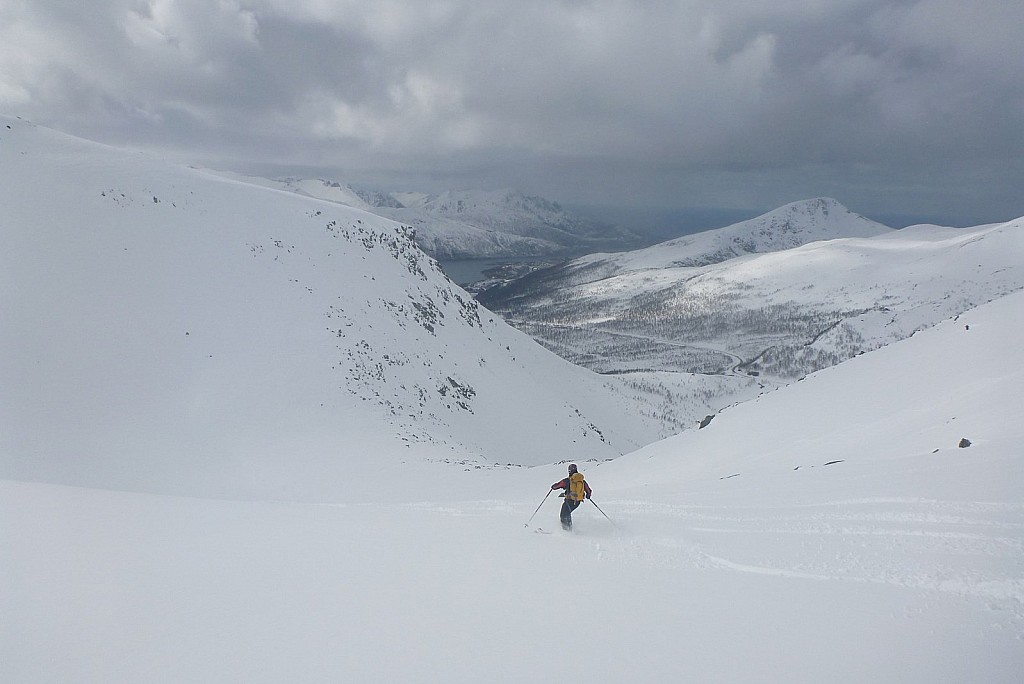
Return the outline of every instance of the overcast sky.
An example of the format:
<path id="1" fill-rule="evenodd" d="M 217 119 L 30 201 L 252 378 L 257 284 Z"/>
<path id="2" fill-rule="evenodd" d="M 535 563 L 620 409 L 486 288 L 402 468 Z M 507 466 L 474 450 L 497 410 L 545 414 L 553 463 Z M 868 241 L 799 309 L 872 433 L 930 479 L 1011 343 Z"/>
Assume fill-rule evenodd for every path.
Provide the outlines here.
<path id="1" fill-rule="evenodd" d="M 158 151 L 172 159 L 268 175 L 313 174 L 365 186 L 410 190 L 511 187 L 566 203 L 769 209 L 805 197 L 831 195 L 861 214 L 925 214 L 979 222 L 1024 216 L 1024 2 L 1016 0 L 0 0 L 0 111 L 92 139 Z"/>

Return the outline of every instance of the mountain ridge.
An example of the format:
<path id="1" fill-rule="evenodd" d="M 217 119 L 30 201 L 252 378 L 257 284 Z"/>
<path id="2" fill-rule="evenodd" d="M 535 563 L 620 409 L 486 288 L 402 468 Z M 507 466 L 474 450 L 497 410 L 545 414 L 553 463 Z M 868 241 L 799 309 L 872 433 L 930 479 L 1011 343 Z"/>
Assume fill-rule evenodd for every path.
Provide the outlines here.
<path id="1" fill-rule="evenodd" d="M 769 384 L 788 381 L 897 340 L 979 304 L 1024 287 L 1024 219 L 971 229 L 952 229 L 921 225 L 895 231 L 846 211 L 833 200 L 820 199 L 788 205 L 761 217 L 692 238 L 683 238 L 633 252 L 586 256 L 480 293 L 479 300 L 564 357 L 602 372 L 626 372 L 639 369 L 730 374 L 745 371 Z M 720 260 L 706 258 L 754 233 L 765 239 L 757 248 L 776 247 L 775 251 L 753 252 Z M 795 226 L 783 217 L 801 218 L 810 225 Z M 860 237 L 842 237 L 844 230 Z M 792 241 L 804 243 L 783 249 Z"/>
<path id="2" fill-rule="evenodd" d="M 488 190 L 449 190 L 436 194 L 397 191 L 359 190 L 339 182 L 323 179 L 282 178 L 272 179 L 224 174 L 265 187 L 272 187 L 361 209 L 409 225 L 415 229 L 417 244 L 434 258 L 449 259 L 549 256 L 578 254 L 587 249 L 628 248 L 641 244 L 642 238 L 625 228 L 574 215 L 556 202 L 510 189 Z"/>
<path id="3" fill-rule="evenodd" d="M 548 462 L 553 458 L 611 458 L 659 436 L 665 429 L 661 419 L 636 411 L 633 388 L 566 363 L 484 310 L 415 245 L 410 227 L 358 209 L 167 163 L 138 153 L 95 144 L 14 119 L 0 119 L 0 205 L 4 206 L 2 269 L 6 295 L 0 302 L 1 377 L 6 378 L 0 413 L 0 477 L 89 485 L 108 477 L 128 489 L 245 497 L 331 498 L 343 489 L 350 495 L 402 461 L 450 463 L 472 468 Z M 344 446 L 354 440 L 378 445 L 370 459 L 349 452 Z"/>

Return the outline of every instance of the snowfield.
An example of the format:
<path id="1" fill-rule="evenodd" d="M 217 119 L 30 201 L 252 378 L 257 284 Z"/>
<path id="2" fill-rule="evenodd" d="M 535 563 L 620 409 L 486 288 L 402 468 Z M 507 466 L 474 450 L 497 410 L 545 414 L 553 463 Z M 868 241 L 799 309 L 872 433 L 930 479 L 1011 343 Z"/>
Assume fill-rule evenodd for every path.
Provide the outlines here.
<path id="1" fill-rule="evenodd" d="M 1003 271 L 973 281 L 970 295 L 994 300 L 945 317 L 939 324 L 760 396 L 748 377 L 676 375 L 673 386 L 650 373 L 647 387 L 570 366 L 492 316 L 436 271 L 397 224 L 339 205 L 222 178 L 83 143 L 13 120 L 0 120 L 0 612 L 0 682 L 535 682 L 567 677 L 589 682 L 1019 682 L 1024 668 L 1024 436 L 1023 293 Z M 722 389 L 707 379 L 744 384 L 750 399 L 718 412 L 706 426 L 654 442 L 660 408 L 692 413 Z M 564 477 L 566 460 L 577 461 L 595 496 L 577 510 L 572 533 L 559 530 L 551 484 Z M 999 227 L 1001 251 L 979 234 L 972 254 L 1014 260 L 1021 220 Z M 898 245 L 894 234 L 870 242 Z"/>
<path id="2" fill-rule="evenodd" d="M 550 484 L 564 475 L 561 465 L 506 471 L 460 469 L 441 465 L 415 474 L 418 497 L 392 497 L 384 481 L 373 503 L 232 502 L 146 495 L 7 481 L 0 484 L 3 631 L 0 635 L 0 674 L 5 681 L 534 681 L 570 669 L 587 681 L 844 682 L 1016 682 L 1024 665 L 1024 475 L 1019 450 L 1024 434 L 1016 412 L 1023 398 L 1019 346 L 1024 295 L 1016 294 L 901 342 L 724 413 L 709 426 L 599 466 L 581 464 L 610 523 L 591 505 L 578 509 L 573 533 L 557 530 L 557 499 L 549 498 L 529 529 L 523 526 Z"/>

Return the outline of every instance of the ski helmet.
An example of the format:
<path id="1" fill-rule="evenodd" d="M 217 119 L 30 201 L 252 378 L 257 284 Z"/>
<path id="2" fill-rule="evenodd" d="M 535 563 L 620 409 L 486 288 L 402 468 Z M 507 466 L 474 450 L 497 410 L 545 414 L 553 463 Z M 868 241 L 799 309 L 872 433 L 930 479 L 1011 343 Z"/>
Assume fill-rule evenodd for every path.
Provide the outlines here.
<path id="1" fill-rule="evenodd" d="M 576 464 L 569 464 L 568 467 L 568 472 L 570 473 L 574 473 L 578 472 L 578 470 Z"/>

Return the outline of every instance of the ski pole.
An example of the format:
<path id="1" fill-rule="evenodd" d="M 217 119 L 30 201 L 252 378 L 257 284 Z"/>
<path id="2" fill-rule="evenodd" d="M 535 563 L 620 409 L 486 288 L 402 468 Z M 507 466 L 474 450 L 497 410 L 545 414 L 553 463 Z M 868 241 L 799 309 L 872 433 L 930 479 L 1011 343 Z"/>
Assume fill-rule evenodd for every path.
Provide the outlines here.
<path id="1" fill-rule="evenodd" d="M 540 503 L 537 508 L 526 523 L 524 523 L 524 527 L 528 527 L 530 523 L 540 509 L 540 508 L 553 490 L 549 489 L 547 493 Z"/>
<path id="2" fill-rule="evenodd" d="M 601 513 L 616 529 L 619 529 L 617 525 L 607 515 L 593 500 L 594 499 L 589 499 L 591 502 Z"/>

